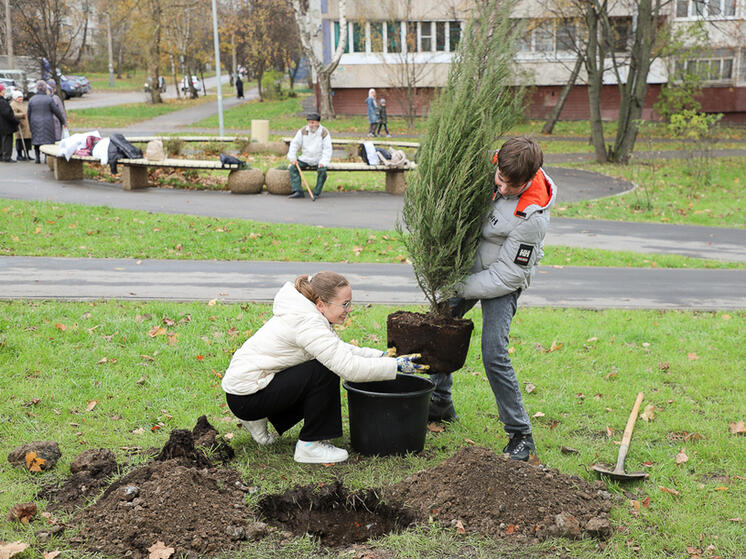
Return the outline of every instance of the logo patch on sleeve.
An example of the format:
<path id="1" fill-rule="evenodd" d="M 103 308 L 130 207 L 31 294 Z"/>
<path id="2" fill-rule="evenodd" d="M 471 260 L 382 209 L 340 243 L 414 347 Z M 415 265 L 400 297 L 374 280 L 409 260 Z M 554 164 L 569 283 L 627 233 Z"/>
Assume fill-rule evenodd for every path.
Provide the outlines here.
<path id="1" fill-rule="evenodd" d="M 534 248 L 532 245 L 524 244 L 520 244 L 514 260 L 514 263 L 524 267 L 528 265 L 530 261 Z"/>

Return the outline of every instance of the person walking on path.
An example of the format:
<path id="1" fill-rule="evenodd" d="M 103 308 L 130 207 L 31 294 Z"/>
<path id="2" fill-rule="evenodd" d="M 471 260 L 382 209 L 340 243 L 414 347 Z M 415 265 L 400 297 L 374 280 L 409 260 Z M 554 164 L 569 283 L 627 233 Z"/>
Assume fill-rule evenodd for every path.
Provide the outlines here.
<path id="1" fill-rule="evenodd" d="M 14 114 L 19 123 L 19 127 L 16 136 L 15 144 L 16 148 L 16 160 L 21 161 L 30 160 L 31 144 L 31 133 L 27 115 L 27 105 L 24 101 L 22 91 L 14 91 L 13 98 L 10 104 Z"/>
<path id="2" fill-rule="evenodd" d="M 535 450 L 530 421 L 522 401 L 520 390 L 508 351 L 509 331 L 521 292 L 529 287 L 536 268 L 543 256 L 543 241 L 549 225 L 549 209 L 557 198 L 556 185 L 542 169 L 543 153 L 538 144 L 528 137 L 521 136 L 507 140 L 495 155 L 494 201 L 486 216 L 474 263 L 466 279 L 455 286 L 456 297 L 448 300 L 452 315 L 460 317 L 480 300 L 483 316 L 482 345 L 482 362 L 496 400 L 500 418 L 509 437 L 508 445 L 502 450 L 512 459 L 526 461 Z M 431 399 L 429 416 L 432 421 L 451 421 L 457 418 L 451 395 L 452 375 L 439 373 L 430 375 L 436 387 Z"/>
<path id="3" fill-rule="evenodd" d="M 236 77 L 235 83 L 237 98 L 239 99 L 243 99 L 244 97 L 244 89 L 243 82 L 239 74 Z"/>
<path id="4" fill-rule="evenodd" d="M 12 159 L 13 141 L 13 136 L 18 127 L 18 121 L 10 104 L 5 97 L 5 86 L 0 83 L 0 161 L 8 163 L 15 163 Z"/>
<path id="5" fill-rule="evenodd" d="M 381 132 L 382 128 L 385 129 L 386 137 L 390 137 L 391 135 L 389 132 L 387 125 L 387 121 L 386 98 L 381 98 L 378 109 L 378 118 L 377 135 L 381 137 Z"/>
<path id="6" fill-rule="evenodd" d="M 35 162 L 40 164 L 40 151 L 39 146 L 46 144 L 51 144 L 55 143 L 55 119 L 57 119 L 64 125 L 66 125 L 66 119 L 64 115 L 51 97 L 47 95 L 48 90 L 46 82 L 39 80 L 36 84 L 36 94 L 29 101 L 27 109 L 28 120 L 31 132 L 35 155 Z"/>
<path id="7" fill-rule="evenodd" d="M 287 281 L 274 297 L 273 316 L 236 351 L 221 382 L 229 408 L 240 420 L 256 442 L 262 445 L 272 444 L 277 438 L 268 431 L 268 423 L 272 424 L 280 435 L 303 420 L 303 424 L 295 447 L 294 460 L 301 463 L 329 463 L 342 462 L 348 458 L 348 452 L 327 442 L 342 436 L 340 393 L 340 378 L 355 382 L 394 380 L 398 371 L 413 372 L 427 370 L 427 366 L 413 363 L 418 355 L 392 357 L 378 349 L 360 347 L 343 342 L 335 332 L 332 325 L 344 325 L 352 305 L 352 289 L 344 277 L 334 272 L 323 271 L 312 275 L 299 275 L 293 283 Z"/>
<path id="8" fill-rule="evenodd" d="M 317 179 L 313 193 L 315 198 L 320 197 L 324 185 L 327 178 L 327 167 L 331 159 L 332 153 L 332 142 L 330 133 L 326 128 L 320 125 L 321 116 L 317 113 L 308 113 L 307 118 L 307 125 L 298 130 L 290 144 L 287 157 L 290 162 L 288 169 L 290 174 L 292 192 L 288 198 L 305 198 L 301 182 L 300 170 L 317 169 Z M 301 156 L 297 155 L 300 150 Z"/>
<path id="9" fill-rule="evenodd" d="M 64 104 L 61 99 L 56 93 L 56 86 L 55 82 L 50 80 L 47 84 L 48 86 L 48 93 L 63 116 L 63 118 L 58 118 L 55 113 L 54 117 L 55 133 L 54 140 L 59 141 L 62 137 L 62 133 L 66 125 L 67 116 Z"/>
<path id="10" fill-rule="evenodd" d="M 368 93 L 368 96 L 366 100 L 367 114 L 369 121 L 369 127 L 368 136 L 376 136 L 376 132 L 378 120 L 378 105 L 376 99 L 376 93 L 375 89 L 371 88 Z"/>

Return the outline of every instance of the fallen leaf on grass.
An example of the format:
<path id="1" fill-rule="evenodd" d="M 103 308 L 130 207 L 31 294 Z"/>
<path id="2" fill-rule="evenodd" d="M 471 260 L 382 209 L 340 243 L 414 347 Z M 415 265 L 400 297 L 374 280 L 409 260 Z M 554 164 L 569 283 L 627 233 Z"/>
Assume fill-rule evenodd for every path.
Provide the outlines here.
<path id="1" fill-rule="evenodd" d="M 689 458 L 685 452 L 685 447 L 682 447 L 679 453 L 678 452 L 675 458 L 675 461 L 677 465 L 688 462 Z"/>
<path id="2" fill-rule="evenodd" d="M 742 520 L 742 518 L 740 517 L 736 517 L 732 518 L 727 519 L 732 522 L 741 522 Z"/>
<path id="3" fill-rule="evenodd" d="M 147 334 L 151 337 L 155 337 L 159 335 L 163 335 L 166 333 L 166 329 L 157 325 L 150 329 L 149 333 Z"/>
<path id="4" fill-rule="evenodd" d="M 670 364 L 667 362 L 661 362 L 658 364 L 658 368 L 659 370 L 664 372 L 670 369 Z"/>
<path id="5" fill-rule="evenodd" d="M 716 491 L 727 491 L 730 489 L 726 486 L 719 486 L 714 489 Z"/>
<path id="6" fill-rule="evenodd" d="M 24 525 L 28 525 L 31 520 L 33 519 L 37 512 L 37 505 L 31 501 L 26 503 L 20 503 L 13 506 L 10 510 L 7 517 L 7 521 L 19 521 Z"/>
<path id="7" fill-rule="evenodd" d="M 650 498 L 649 496 L 647 497 L 641 501 L 642 506 L 645 508 L 649 508 L 650 502 Z"/>
<path id="8" fill-rule="evenodd" d="M 33 451 L 28 451 L 25 456 L 25 460 L 27 469 L 32 472 L 41 472 L 46 460 L 40 457 Z"/>
<path id="9" fill-rule="evenodd" d="M 561 446 L 560 449 L 561 453 L 566 454 L 576 454 L 580 452 L 577 449 L 570 447 L 565 446 Z"/>
<path id="10" fill-rule="evenodd" d="M 29 546 L 29 544 L 19 541 L 7 543 L 0 543 L 0 559 L 9 559 L 14 556 L 26 550 Z"/>
<path id="11" fill-rule="evenodd" d="M 55 324 L 55 327 L 61 331 L 66 331 L 67 328 L 65 324 L 60 323 L 56 323 L 58 324 Z"/>
<path id="12" fill-rule="evenodd" d="M 223 434 L 224 439 L 230 441 L 235 436 L 234 433 L 230 432 Z"/>
<path id="13" fill-rule="evenodd" d="M 463 535 L 466 534 L 466 531 L 463 524 L 461 520 L 457 520 L 455 523 L 455 526 L 458 533 Z"/>
<path id="14" fill-rule="evenodd" d="M 432 432 L 437 433 L 445 431 L 443 426 L 436 423 L 428 423 L 427 425 L 427 429 Z"/>
<path id="15" fill-rule="evenodd" d="M 696 352 L 691 352 L 687 354 L 688 359 L 691 360 L 698 360 L 699 358 L 699 357 Z"/>
<path id="16" fill-rule="evenodd" d="M 140 427 L 130 432 L 135 435 L 140 435 L 145 433 L 145 432 L 144 428 Z"/>
<path id="17" fill-rule="evenodd" d="M 60 555 L 62 551 L 56 550 L 55 551 L 47 552 L 43 552 L 42 554 L 42 558 L 45 559 L 54 559 Z"/>
<path id="18" fill-rule="evenodd" d="M 731 422 L 729 428 L 729 432 L 732 434 L 742 434 L 740 435 L 746 434 L 746 426 L 743 420 L 736 422 Z"/>
<path id="19" fill-rule="evenodd" d="M 464 441 L 465 442 L 468 444 L 472 445 L 476 445 L 477 443 L 471 439 L 467 438 L 465 438 Z"/>
<path id="20" fill-rule="evenodd" d="M 525 387 L 525 391 L 530 394 L 536 391 L 536 388 L 534 384 L 529 382 L 530 383 L 527 383 Z"/>
<path id="21" fill-rule="evenodd" d="M 649 403 L 645 408 L 642 414 L 640 414 L 640 418 L 647 422 L 649 422 L 653 420 L 655 416 L 655 405 Z"/>
<path id="22" fill-rule="evenodd" d="M 87 402 L 86 411 L 89 412 L 93 410 L 96 406 L 98 402 L 94 400 L 92 400 Z"/>
<path id="23" fill-rule="evenodd" d="M 545 417 L 545 415 L 543 412 L 539 411 L 537 411 L 533 416 L 532 414 L 532 418 L 536 418 Z"/>
<path id="24" fill-rule="evenodd" d="M 165 546 L 164 542 L 158 541 L 154 544 L 148 548 L 149 553 L 148 559 L 169 559 L 173 554 L 176 550 L 174 548 Z"/>
<path id="25" fill-rule="evenodd" d="M 35 405 L 36 405 L 41 402 L 41 399 L 39 398 L 33 398 L 33 399 L 29 401 L 22 404 L 22 407 L 29 407 Z"/>
<path id="26" fill-rule="evenodd" d="M 674 489 L 667 488 L 663 486 L 659 486 L 659 489 L 663 492 L 665 492 L 675 496 L 678 496 L 680 492 Z"/>
<path id="27" fill-rule="evenodd" d="M 202 361 L 204 358 L 204 356 L 200 354 L 201 355 L 197 355 L 196 358 L 198 361 Z"/>
<path id="28" fill-rule="evenodd" d="M 519 530 L 519 526 L 513 524 L 509 524 L 506 528 L 506 534 L 511 535 L 515 533 Z"/>
<path id="29" fill-rule="evenodd" d="M 162 323 L 166 326 L 173 326 L 177 323 L 174 320 L 167 317 L 165 317 L 162 319 Z"/>
<path id="30" fill-rule="evenodd" d="M 209 306 L 215 306 L 217 303 L 218 302 L 217 299 L 212 299 L 206 304 Z"/>
<path id="31" fill-rule="evenodd" d="M 607 438 L 612 438 L 614 433 L 614 429 L 609 426 L 607 426 L 606 429 Z"/>

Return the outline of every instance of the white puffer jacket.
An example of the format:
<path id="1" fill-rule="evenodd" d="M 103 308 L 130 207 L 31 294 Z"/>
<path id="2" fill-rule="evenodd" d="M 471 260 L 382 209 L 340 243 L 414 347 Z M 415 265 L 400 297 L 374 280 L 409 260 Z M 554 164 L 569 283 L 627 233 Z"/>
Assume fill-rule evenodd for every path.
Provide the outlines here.
<path id="1" fill-rule="evenodd" d="M 331 325 L 314 304 L 297 291 L 292 283 L 287 282 L 275 296 L 273 310 L 274 316 L 243 344 L 234 355 L 222 381 L 222 387 L 225 392 L 236 395 L 252 394 L 266 387 L 276 374 L 298 364 L 315 359 L 342 378 L 354 382 L 396 379 L 397 367 L 396 358 L 382 357 L 382 350 L 356 346 L 343 342 L 334 331 Z"/>

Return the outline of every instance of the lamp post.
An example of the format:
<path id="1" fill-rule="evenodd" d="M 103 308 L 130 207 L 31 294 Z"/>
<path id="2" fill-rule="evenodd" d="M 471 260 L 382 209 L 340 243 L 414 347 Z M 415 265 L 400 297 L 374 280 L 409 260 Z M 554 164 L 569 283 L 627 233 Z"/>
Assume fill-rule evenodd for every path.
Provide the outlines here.
<path id="1" fill-rule="evenodd" d="M 217 13 L 216 0 L 212 0 L 213 30 L 213 34 L 215 57 L 217 85 L 218 107 L 219 129 L 220 137 L 224 136 L 224 125 L 223 110 L 222 95 L 221 72 L 218 29 L 217 20 Z"/>
<path id="2" fill-rule="evenodd" d="M 6 39 L 8 60 L 9 68 L 14 69 L 14 57 L 12 37 L 11 15 L 10 6 L 10 0 L 5 0 L 5 8 L 6 30 Z"/>
<path id="3" fill-rule="evenodd" d="M 108 47 L 108 60 L 109 82 L 109 86 L 113 88 L 114 86 L 113 58 L 112 39 L 111 26 L 111 22 L 110 13 L 106 12 L 107 20 Z"/>

